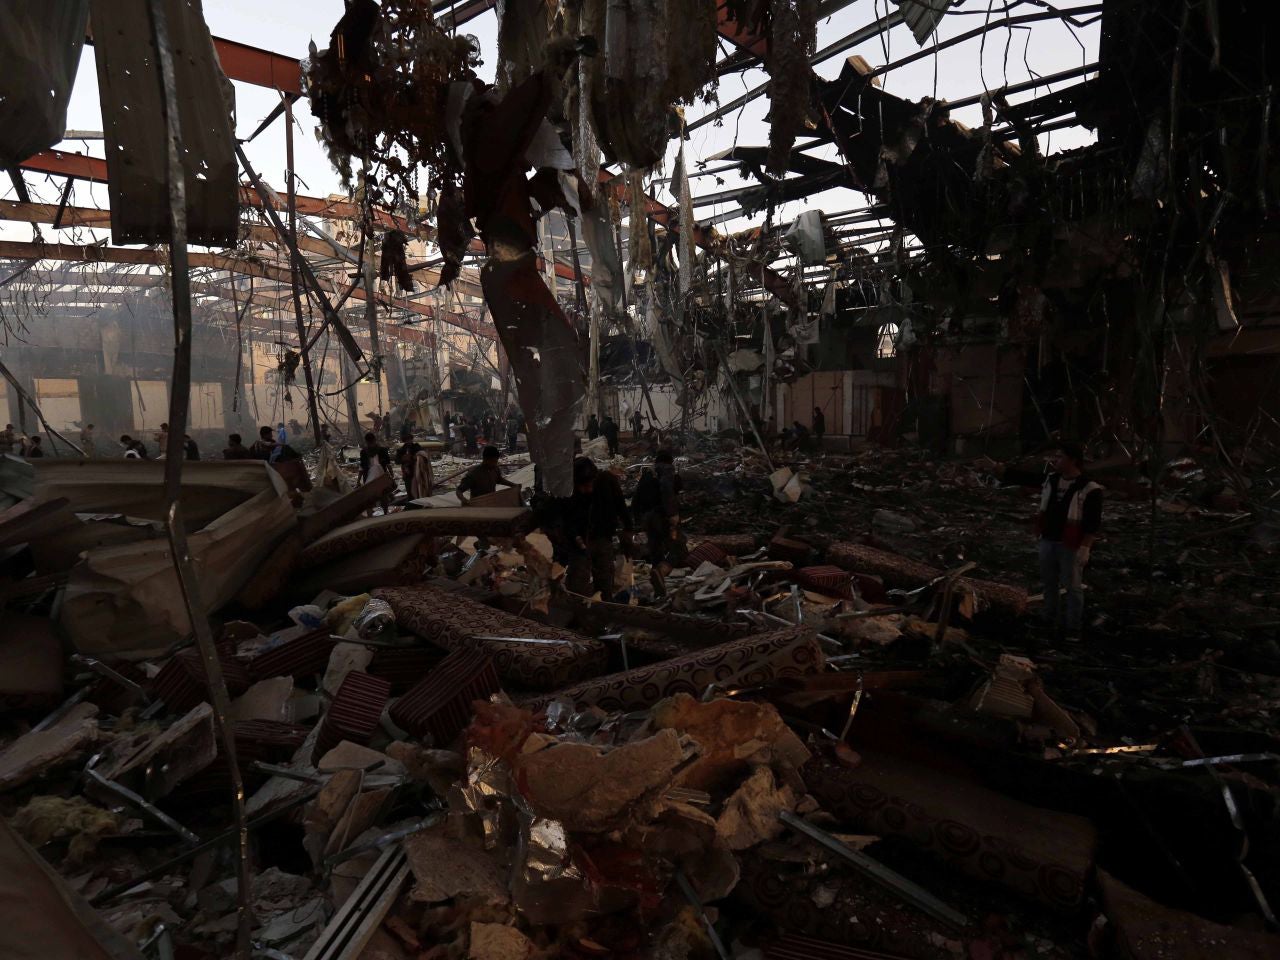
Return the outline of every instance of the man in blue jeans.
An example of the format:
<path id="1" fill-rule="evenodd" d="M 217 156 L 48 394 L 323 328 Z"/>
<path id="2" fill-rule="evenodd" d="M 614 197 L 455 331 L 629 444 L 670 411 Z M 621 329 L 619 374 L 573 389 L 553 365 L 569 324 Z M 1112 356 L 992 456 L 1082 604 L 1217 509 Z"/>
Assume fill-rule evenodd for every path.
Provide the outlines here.
<path id="1" fill-rule="evenodd" d="M 1101 527 L 1103 489 L 1085 475 L 1083 451 L 1079 445 L 1065 442 L 1057 445 L 1053 471 L 1043 475 L 995 466 L 995 472 L 1005 484 L 1042 485 L 1037 522 L 1039 537 L 1039 563 L 1044 595 L 1042 613 L 1044 620 L 1056 636 L 1060 635 L 1064 626 L 1067 639 L 1078 639 L 1081 633 L 1084 601 L 1082 578 L 1090 557 L 1092 546 Z M 1065 589 L 1065 606 L 1060 596 Z"/>

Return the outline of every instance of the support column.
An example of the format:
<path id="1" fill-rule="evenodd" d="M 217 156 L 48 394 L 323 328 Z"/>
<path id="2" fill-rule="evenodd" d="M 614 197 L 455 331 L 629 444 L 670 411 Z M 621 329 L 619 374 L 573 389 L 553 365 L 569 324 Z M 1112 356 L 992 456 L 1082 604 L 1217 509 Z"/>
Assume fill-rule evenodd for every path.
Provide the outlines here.
<path id="1" fill-rule="evenodd" d="M 317 450 L 322 444 L 321 426 L 309 351 L 307 334 L 302 309 L 297 258 L 291 256 L 290 263 L 291 289 L 307 397 L 308 411 L 311 421 L 314 440 Z M 288 227 L 293 247 L 297 248 L 296 203 L 296 188 L 294 168 L 293 117 L 291 100 L 286 96 L 285 102 Z"/>

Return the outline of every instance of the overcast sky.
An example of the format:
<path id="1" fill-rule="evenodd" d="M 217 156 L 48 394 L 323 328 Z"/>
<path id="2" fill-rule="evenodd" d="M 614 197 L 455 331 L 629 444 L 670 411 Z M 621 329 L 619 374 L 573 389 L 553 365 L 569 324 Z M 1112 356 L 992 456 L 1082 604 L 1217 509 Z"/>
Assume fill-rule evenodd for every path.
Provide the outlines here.
<path id="1" fill-rule="evenodd" d="M 974 39 L 886 74 L 881 80 L 888 91 L 913 100 L 926 96 L 956 99 L 1025 80 L 1032 74 L 1047 75 L 1096 61 L 1098 37 L 1097 23 L 1078 31 L 1051 19 L 1020 28 L 993 30 L 984 42 Z M 212 34 L 297 57 L 305 57 L 311 39 L 322 49 L 343 9 L 343 0 L 204 0 L 205 14 Z M 735 144 L 766 145 L 768 99 L 762 97 L 725 119 L 722 126 L 708 125 L 694 132 L 688 145 L 693 160 L 714 154 Z M 304 101 L 297 109 L 296 154 L 301 193 L 321 196 L 339 190 L 339 181 L 314 136 L 315 123 Z M 903 25 L 815 67 L 827 79 L 838 75 L 844 57 L 856 52 L 875 66 L 898 59 L 921 49 L 907 28 Z M 86 45 L 69 110 L 67 129 L 102 130 L 92 49 Z M 859 0 L 819 24 L 819 50 L 891 11 L 890 0 Z M 279 187 L 284 181 L 283 120 L 279 120 L 247 148 L 251 160 L 268 181 Z M 237 82 L 238 135 L 246 138 L 279 101 L 274 91 Z M 991 8 L 1004 7 L 1004 0 L 970 0 L 960 10 L 945 17 L 935 36 L 940 41 L 980 26 Z M 496 54 L 496 21 L 492 11 L 462 27 L 481 41 L 485 79 L 491 78 Z M 864 196 L 841 188 L 810 198 L 807 204 L 835 212 L 865 205 Z M 725 77 L 718 88 L 721 102 L 728 102 L 766 79 L 761 70 Z M 1088 131 L 1073 128 L 1044 135 L 1041 146 L 1048 152 L 1079 146 L 1092 140 Z M 83 206 L 107 207 L 106 186 L 77 182 L 73 202 Z M 730 174 L 694 180 L 694 195 L 713 193 L 745 183 Z M 56 204 L 61 185 L 32 174 L 27 179 L 36 198 Z M 102 156 L 102 141 L 64 141 L 59 148 Z M 956 118 L 975 127 L 981 123 L 981 110 L 976 106 L 955 112 Z M 779 210 L 778 220 L 790 219 L 806 205 L 799 201 Z M 22 223 L 5 229 L 5 236 L 26 238 L 31 228 Z M 1010 17 L 1041 12 L 1044 6 L 1027 3 L 1011 12 Z M 732 207 L 699 207 L 699 216 L 712 216 Z M 739 229 L 751 221 L 737 220 L 721 225 L 721 229 Z M 707 109 L 699 105 L 689 109 L 690 121 Z M 833 147 L 814 154 L 835 159 Z M 669 173 L 676 149 L 673 143 L 666 166 Z M 1015 102 L 1035 93 L 1012 97 Z"/>

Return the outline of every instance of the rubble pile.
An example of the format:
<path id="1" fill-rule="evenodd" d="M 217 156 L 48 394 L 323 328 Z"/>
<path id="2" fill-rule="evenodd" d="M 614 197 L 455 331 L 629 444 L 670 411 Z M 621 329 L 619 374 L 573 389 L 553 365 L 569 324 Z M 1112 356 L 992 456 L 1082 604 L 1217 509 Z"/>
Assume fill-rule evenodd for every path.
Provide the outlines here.
<path id="1" fill-rule="evenodd" d="M 1106 561 L 1095 641 L 1071 647 L 1038 635 L 1028 622 L 1036 602 L 990 528 L 1004 518 L 1014 539 L 1021 494 L 987 487 L 977 464 L 911 465 L 918 482 L 892 488 L 873 474 L 907 469 L 905 454 L 797 462 L 784 479 L 741 453 L 734 472 L 720 454 L 683 461 L 689 532 L 683 564 L 656 578 L 636 551 L 618 558 L 614 597 L 567 592 L 552 529 L 527 507 L 436 507 L 360 517 L 386 493 L 376 482 L 340 494 L 319 486 L 286 525 L 259 526 L 227 599 L 212 598 L 217 657 L 230 702 L 224 717 L 214 708 L 205 664 L 175 612 L 149 607 L 150 594 L 126 577 L 69 631 L 65 599 L 99 546 L 59 570 L 24 516 L 65 499 L 61 536 L 81 538 L 114 496 L 127 524 L 143 524 L 158 473 L 67 475 L 67 466 L 26 468 L 27 493 L 0 528 L 28 538 L 5 580 L 0 778 L 0 885 L 23 888 L 67 917 L 39 957 L 230 956 L 244 916 L 254 955 L 278 958 L 914 957 L 1275 956 L 1280 940 L 1266 930 L 1278 885 L 1277 746 L 1268 712 L 1280 698 L 1276 675 L 1229 646 L 1151 649 L 1160 624 L 1135 622 L 1161 595 L 1133 611 L 1114 601 L 1134 586 L 1137 549 Z M 263 479 L 234 466 L 215 482 L 191 471 L 192 509 L 212 526 L 262 494 Z M 1162 536 L 1207 545 L 1239 519 L 1205 510 Z M 248 889 L 240 896 L 238 832 L 224 800 L 244 782 Z M 1197 617 L 1194 596 L 1164 617 Z M 804 475 L 799 498 L 772 495 Z M 777 505 L 743 513 L 751 497 Z M 1109 538 L 1124 539 L 1124 509 Z"/>

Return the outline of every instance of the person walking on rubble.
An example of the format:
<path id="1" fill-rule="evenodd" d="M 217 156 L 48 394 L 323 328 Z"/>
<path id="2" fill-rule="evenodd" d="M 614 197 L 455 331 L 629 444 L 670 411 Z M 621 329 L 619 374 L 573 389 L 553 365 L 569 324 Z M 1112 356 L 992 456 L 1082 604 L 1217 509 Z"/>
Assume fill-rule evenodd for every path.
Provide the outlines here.
<path id="1" fill-rule="evenodd" d="M 606 415 L 605 419 L 600 428 L 601 433 L 607 441 L 610 458 L 618 457 L 619 447 L 619 426 L 614 420 L 611 415 Z"/>
<path id="2" fill-rule="evenodd" d="M 94 431 L 95 431 L 94 424 L 90 423 L 81 428 L 80 435 L 80 445 L 86 458 L 93 458 L 96 454 L 96 445 Z"/>
<path id="3" fill-rule="evenodd" d="M 991 470 L 1003 483 L 1027 486 L 1042 485 L 1036 522 L 1039 538 L 1039 563 L 1044 595 L 1042 613 L 1044 621 L 1054 636 L 1061 636 L 1064 627 L 1067 640 L 1078 640 L 1082 631 L 1084 598 L 1083 574 L 1102 523 L 1103 488 L 1085 474 L 1083 449 L 1077 444 L 1064 442 L 1057 445 L 1054 469 L 1046 474 L 1013 469 L 995 463 Z M 1061 595 L 1065 590 L 1065 606 Z"/>
<path id="4" fill-rule="evenodd" d="M 643 417 L 638 406 L 633 411 L 631 418 L 632 431 L 634 439 L 638 441 L 642 438 L 643 430 Z"/>
<path id="5" fill-rule="evenodd" d="M 817 447 L 821 450 L 823 438 L 825 434 L 825 415 L 820 407 L 814 407 L 811 423 L 812 433 L 816 442 Z"/>
<path id="6" fill-rule="evenodd" d="M 615 593 L 615 555 L 614 537 L 620 533 L 624 555 L 630 552 L 632 522 L 621 486 L 615 474 L 608 470 L 600 471 L 588 457 L 577 457 L 574 462 L 575 491 L 566 507 L 564 541 L 569 556 L 565 584 L 572 592 L 588 596 L 597 591 L 604 600 L 611 600 Z"/>
<path id="7" fill-rule="evenodd" d="M 520 419 L 517 413 L 513 411 L 507 415 L 506 427 L 508 446 L 508 454 L 516 454 L 518 447 L 518 438 L 520 423 Z"/>
<path id="8" fill-rule="evenodd" d="M 479 428 L 472 418 L 464 418 L 461 430 L 464 441 L 464 450 L 467 456 L 475 456 L 481 452 L 478 444 Z"/>
<path id="9" fill-rule="evenodd" d="M 589 417 L 586 425 L 587 439 L 592 440 L 597 439 L 600 435 L 600 424 L 597 416 L 593 411 Z"/>
<path id="10" fill-rule="evenodd" d="M 360 449 L 360 463 L 358 479 L 360 485 L 370 482 L 385 474 L 390 475 L 391 462 L 389 451 L 379 443 L 378 435 L 371 430 L 364 435 L 364 442 Z M 389 512 L 390 502 L 390 493 L 381 499 L 382 510 L 384 515 Z"/>
<path id="11" fill-rule="evenodd" d="M 653 468 L 643 470 L 632 500 L 632 513 L 645 532 L 647 541 L 646 558 L 651 565 L 651 577 L 656 593 L 660 596 L 665 595 L 665 578 L 684 554 L 680 531 L 680 504 L 681 480 L 675 469 L 672 451 L 663 449 L 656 454 Z"/>
<path id="12" fill-rule="evenodd" d="M 417 455 L 423 448 L 414 440 L 412 432 L 407 424 L 400 430 L 400 439 L 401 445 L 397 451 L 395 458 L 400 467 L 406 493 L 412 496 L 414 475 L 417 464 Z"/>
<path id="13" fill-rule="evenodd" d="M 476 497 L 494 493 L 499 485 L 510 487 L 519 486 L 503 477 L 499 463 L 500 453 L 496 446 L 488 445 L 483 450 L 482 462 L 465 474 L 456 491 L 459 500 L 464 506 Z"/>

